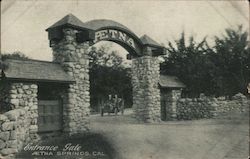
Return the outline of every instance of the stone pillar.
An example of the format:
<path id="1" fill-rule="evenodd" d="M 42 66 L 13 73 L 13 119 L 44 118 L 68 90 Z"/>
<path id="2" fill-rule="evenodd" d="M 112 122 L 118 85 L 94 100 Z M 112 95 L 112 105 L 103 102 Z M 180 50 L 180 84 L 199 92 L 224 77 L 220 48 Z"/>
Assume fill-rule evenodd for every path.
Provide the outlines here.
<path id="1" fill-rule="evenodd" d="M 61 65 L 68 74 L 68 75 L 73 77 L 76 83 L 69 84 L 69 88 L 68 88 L 66 96 L 67 100 L 64 101 L 63 109 L 64 131 L 71 134 L 82 132 L 88 130 L 88 118 L 90 111 L 89 79 L 89 59 L 87 54 L 87 50 L 90 44 L 86 43 L 82 43 L 80 44 L 76 42 L 76 33 L 79 31 L 69 28 L 63 28 L 63 39 L 58 42 L 51 41 L 51 45 L 53 53 L 54 62 L 60 63 Z"/>
<path id="2" fill-rule="evenodd" d="M 139 57 L 132 60 L 132 75 L 133 97 L 133 107 L 136 119 L 140 121 L 147 122 L 159 122 L 160 120 L 160 95 L 159 82 L 160 72 L 159 61 L 157 57 L 147 56 L 142 56 L 144 57 Z"/>

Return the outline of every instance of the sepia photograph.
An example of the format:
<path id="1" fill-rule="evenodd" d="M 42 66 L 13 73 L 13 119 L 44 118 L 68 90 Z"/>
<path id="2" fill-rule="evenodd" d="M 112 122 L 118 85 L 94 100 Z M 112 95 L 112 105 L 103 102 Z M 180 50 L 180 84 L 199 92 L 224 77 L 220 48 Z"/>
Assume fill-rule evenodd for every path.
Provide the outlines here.
<path id="1" fill-rule="evenodd" d="M 0 159 L 249 159 L 249 153 L 250 60 L 249 19 L 249 0 L 243 0 L 58 0 L 1 0 L 0 85 Z"/>

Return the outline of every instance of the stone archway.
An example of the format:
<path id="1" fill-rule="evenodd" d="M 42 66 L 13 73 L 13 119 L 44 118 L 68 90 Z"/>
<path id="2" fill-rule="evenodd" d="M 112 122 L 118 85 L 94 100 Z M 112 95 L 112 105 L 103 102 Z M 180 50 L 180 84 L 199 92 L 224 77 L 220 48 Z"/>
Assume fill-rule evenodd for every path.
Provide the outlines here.
<path id="1" fill-rule="evenodd" d="M 53 51 L 53 61 L 61 64 L 67 73 L 75 79 L 75 84 L 70 84 L 66 96 L 67 98 L 64 102 L 64 130 L 73 133 L 86 130 L 87 126 L 86 118 L 89 114 L 90 101 L 89 92 L 89 66 L 88 47 L 100 41 L 112 41 L 124 47 L 129 53 L 128 58 L 132 59 L 132 75 L 133 97 L 133 107 L 135 114 L 135 116 L 138 120 L 146 122 L 155 122 L 160 121 L 160 91 L 158 85 L 160 73 L 159 61 L 157 60 L 157 56 L 164 53 L 164 47 L 163 47 L 146 35 L 140 38 L 139 38 L 131 31 L 126 27 L 116 22 L 109 20 L 95 20 L 84 23 L 73 15 L 69 14 L 47 29 L 49 35 L 50 45 Z"/>

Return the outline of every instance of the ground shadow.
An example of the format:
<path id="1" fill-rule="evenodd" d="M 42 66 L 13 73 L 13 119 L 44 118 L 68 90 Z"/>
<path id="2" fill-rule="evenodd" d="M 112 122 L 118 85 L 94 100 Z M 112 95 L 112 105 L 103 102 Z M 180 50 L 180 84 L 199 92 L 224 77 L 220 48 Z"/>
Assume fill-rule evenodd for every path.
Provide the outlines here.
<path id="1" fill-rule="evenodd" d="M 114 148 L 107 138 L 106 139 L 103 135 L 96 133 L 86 133 L 84 134 L 79 134 L 71 136 L 63 136 L 49 139 L 38 143 L 34 143 L 32 144 L 33 146 L 37 145 L 44 146 L 58 146 L 57 150 L 56 151 L 44 150 L 23 150 L 17 154 L 16 158 L 21 159 L 25 159 L 29 158 L 30 159 L 34 158 L 41 159 L 47 158 L 56 159 L 90 159 L 115 159 L 117 155 L 117 154 Z M 65 147 L 67 144 L 72 146 L 76 146 L 75 148 L 71 147 L 71 150 L 68 149 L 64 151 Z M 26 146 L 25 144 L 24 147 Z"/>

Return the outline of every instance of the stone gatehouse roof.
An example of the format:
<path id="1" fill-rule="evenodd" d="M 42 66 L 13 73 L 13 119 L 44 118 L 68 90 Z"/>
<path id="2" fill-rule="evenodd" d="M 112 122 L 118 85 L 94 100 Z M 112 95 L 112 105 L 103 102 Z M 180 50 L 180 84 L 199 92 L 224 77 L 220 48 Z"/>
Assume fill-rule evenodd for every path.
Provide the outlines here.
<path id="1" fill-rule="evenodd" d="M 184 84 L 180 81 L 178 77 L 174 76 L 166 75 L 160 75 L 160 79 L 159 84 L 162 88 L 184 88 L 186 87 L 185 84 Z"/>
<path id="2" fill-rule="evenodd" d="M 147 35 L 145 35 L 147 34 L 143 35 L 140 39 L 144 45 L 146 45 L 157 46 L 157 47 L 161 46 L 161 45 Z"/>
<path id="3" fill-rule="evenodd" d="M 57 22 L 45 30 L 47 31 L 53 28 L 54 28 L 66 25 L 77 28 L 81 28 L 79 29 L 83 28 L 90 29 L 92 28 L 89 28 L 80 20 L 72 14 L 69 14 L 67 15 Z"/>
<path id="4" fill-rule="evenodd" d="M 29 60 L 21 60 L 7 59 L 3 62 L 8 66 L 3 71 L 4 76 L 8 79 L 14 80 L 33 81 L 55 82 L 69 83 L 74 82 L 74 79 L 66 73 L 63 69 L 60 64 L 55 63 L 47 61 Z"/>
<path id="5" fill-rule="evenodd" d="M 91 20 L 86 22 L 82 22 L 82 21 L 72 14 L 70 13 L 57 22 L 53 24 L 53 25 L 46 29 L 46 31 L 49 31 L 53 29 L 62 27 L 63 26 L 67 26 L 82 30 L 97 30 L 110 27 L 119 29 L 127 31 L 135 38 L 141 43 L 144 45 L 148 45 L 150 46 L 163 48 L 163 46 L 158 43 L 150 37 L 147 35 L 145 35 L 140 38 L 138 38 L 136 34 L 127 27 L 115 21 L 106 19 L 101 19 Z"/>

